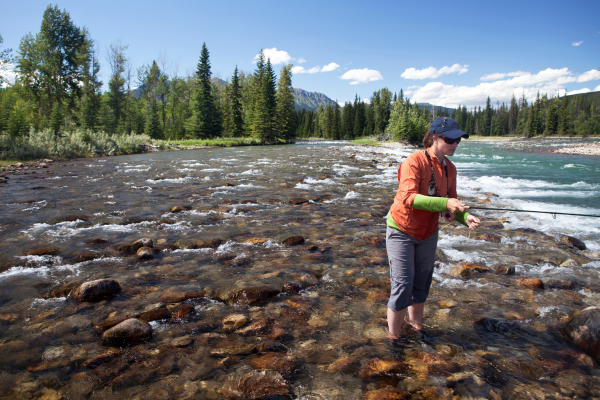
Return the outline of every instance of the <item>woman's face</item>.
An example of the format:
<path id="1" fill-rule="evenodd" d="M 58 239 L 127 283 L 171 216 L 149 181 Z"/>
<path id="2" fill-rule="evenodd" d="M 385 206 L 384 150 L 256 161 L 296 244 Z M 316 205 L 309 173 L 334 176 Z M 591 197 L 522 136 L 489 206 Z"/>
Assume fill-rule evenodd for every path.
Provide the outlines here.
<path id="1" fill-rule="evenodd" d="M 453 156 L 455 151 L 458 146 L 458 142 L 451 144 L 446 143 L 443 136 L 439 137 L 438 136 L 434 137 L 434 146 L 436 146 L 437 151 L 445 156 Z"/>

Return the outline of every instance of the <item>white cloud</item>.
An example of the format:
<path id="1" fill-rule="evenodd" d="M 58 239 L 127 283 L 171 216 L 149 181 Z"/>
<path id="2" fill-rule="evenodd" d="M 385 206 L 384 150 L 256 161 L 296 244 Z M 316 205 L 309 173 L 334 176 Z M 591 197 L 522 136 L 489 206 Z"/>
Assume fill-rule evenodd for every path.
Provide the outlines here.
<path id="1" fill-rule="evenodd" d="M 484 105 L 488 96 L 494 101 L 509 102 L 514 93 L 517 98 L 524 94 L 528 99 L 532 100 L 536 97 L 538 92 L 551 96 L 555 96 L 559 93 L 564 96 L 566 83 L 584 82 L 595 80 L 600 80 L 600 72 L 593 70 L 575 76 L 568 68 L 556 69 L 549 68 L 536 74 L 526 73 L 509 73 L 515 77 L 487 82 L 483 82 L 476 86 L 465 86 L 447 85 L 440 82 L 431 82 L 422 87 L 415 90 L 411 100 L 419 102 L 428 102 L 433 104 L 454 107 L 461 105 L 473 106 Z M 587 89 L 580 89 L 581 94 Z M 578 91 L 569 91 L 570 94 Z M 508 76 L 510 74 L 498 74 Z"/>
<path id="2" fill-rule="evenodd" d="M 301 57 L 302 58 L 300 58 L 296 61 L 300 64 L 306 62 L 306 61 L 305 59 Z"/>
<path id="3" fill-rule="evenodd" d="M 313 74 L 317 73 L 321 71 L 321 67 L 317 66 L 314 67 L 309 69 L 308 70 L 301 66 L 294 66 L 291 70 L 293 74 Z"/>
<path id="4" fill-rule="evenodd" d="M 517 72 L 503 73 L 494 73 L 482 76 L 480 80 L 484 81 L 488 81 L 501 79 L 508 76 L 513 76 L 511 77 L 530 74 L 530 73 L 522 71 L 515 71 Z"/>
<path id="5" fill-rule="evenodd" d="M 270 59 L 272 65 L 275 65 L 283 63 L 288 63 L 294 59 L 287 52 L 282 50 L 278 50 L 275 47 L 271 49 L 264 49 L 263 52 L 265 59 Z M 259 55 L 257 54 L 254 59 L 252 63 L 257 63 Z"/>
<path id="6" fill-rule="evenodd" d="M 577 46 L 575 47 L 579 46 L 584 42 L 582 41 L 578 41 L 580 42 L 574 42 L 573 41 L 572 46 Z"/>
<path id="7" fill-rule="evenodd" d="M 593 91 L 600 91 L 600 85 L 596 87 Z"/>
<path id="8" fill-rule="evenodd" d="M 585 82 L 593 80 L 596 80 L 600 79 L 600 70 L 594 69 L 581 74 L 577 79 L 577 82 Z"/>
<path id="9" fill-rule="evenodd" d="M 324 66 L 323 67 L 321 70 L 321 72 L 328 72 L 337 70 L 337 69 L 341 66 L 334 62 L 331 62 L 331 63 Z"/>
<path id="10" fill-rule="evenodd" d="M 415 92 L 412 90 L 407 90 L 403 92 L 404 96 L 409 96 L 413 94 Z"/>
<path id="11" fill-rule="evenodd" d="M 404 71 L 401 75 L 402 78 L 409 79 L 416 79 L 420 80 L 425 79 L 431 79 L 439 77 L 439 76 L 454 73 L 462 74 L 468 72 L 469 65 L 454 64 L 451 67 L 445 66 L 439 69 L 439 70 L 434 67 L 430 67 L 419 70 L 415 68 L 409 68 Z"/>
<path id="12" fill-rule="evenodd" d="M 352 80 L 349 84 L 356 84 L 365 83 L 373 81 L 382 80 L 383 78 L 380 72 L 375 70 L 365 68 L 363 69 L 353 69 L 346 72 L 340 77 L 340 79 L 347 80 Z"/>
<path id="13" fill-rule="evenodd" d="M 582 89 L 571 91 L 568 92 L 568 95 L 572 95 L 584 93 L 588 93 L 592 91 L 588 88 L 584 88 Z"/>
<path id="14" fill-rule="evenodd" d="M 11 84 L 15 82 L 17 75 L 17 73 L 12 69 L 14 68 L 14 64 L 4 63 L 0 62 L 0 75 L 2 75 L 3 79 Z M 0 87 L 4 88 L 8 86 L 8 84 L 3 82 L 0 86 Z"/>
<path id="15" fill-rule="evenodd" d="M 326 65 L 322 67 L 318 66 L 313 67 L 309 69 L 305 69 L 304 67 L 300 66 L 296 66 L 292 67 L 292 73 L 295 74 L 314 74 L 320 72 L 330 72 L 335 70 L 340 67 L 339 65 L 333 62 L 331 63 Z"/>

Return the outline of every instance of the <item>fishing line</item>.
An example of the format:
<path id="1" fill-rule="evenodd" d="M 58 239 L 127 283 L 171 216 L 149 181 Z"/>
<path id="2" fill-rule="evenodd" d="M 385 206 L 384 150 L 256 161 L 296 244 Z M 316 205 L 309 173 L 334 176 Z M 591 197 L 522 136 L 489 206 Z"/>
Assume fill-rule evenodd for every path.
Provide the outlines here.
<path id="1" fill-rule="evenodd" d="M 516 209 L 491 208 L 484 207 L 470 206 L 469 210 L 470 209 L 488 210 L 501 211 L 523 212 L 532 213 L 540 213 L 551 214 L 555 220 L 556 219 L 556 215 L 560 215 L 579 216 L 585 217 L 600 218 L 600 215 L 579 214 L 559 212 L 547 211 L 520 210 Z"/>

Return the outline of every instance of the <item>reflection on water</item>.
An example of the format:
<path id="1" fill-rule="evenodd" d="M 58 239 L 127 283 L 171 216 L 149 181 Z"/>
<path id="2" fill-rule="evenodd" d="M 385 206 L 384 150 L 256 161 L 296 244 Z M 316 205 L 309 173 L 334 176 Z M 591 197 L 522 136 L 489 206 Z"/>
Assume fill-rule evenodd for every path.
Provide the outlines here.
<path id="1" fill-rule="evenodd" d="M 384 217 L 395 193 L 399 153 L 323 145 L 233 148 L 161 153 L 74 161 L 52 168 L 53 174 L 15 175 L 2 191 L 0 226 L 0 347 L 2 358 L 0 390 L 18 398 L 62 395 L 66 398 L 158 397 L 163 398 L 259 398 L 268 394 L 313 399 L 401 398 L 399 392 L 407 392 L 416 398 L 527 398 L 590 397 L 599 392 L 600 376 L 591 358 L 562 339 L 557 326 L 561 317 L 599 301 L 598 262 L 595 254 L 555 245 L 554 237 L 523 228 L 530 222 L 490 215 L 480 232 L 470 235 L 465 228 L 442 224 L 434 283 L 426 312 L 426 332 L 407 332 L 399 343 L 387 343 L 385 313 L 389 282 L 384 237 Z M 129 317 L 146 317 L 161 312 L 161 319 L 150 318 L 154 334 L 150 340 L 116 347 L 100 337 L 111 326 Z M 105 278 L 118 280 L 122 290 L 117 296 L 95 302 L 76 302 L 67 295 L 83 282 Z M 498 272 L 512 268 L 518 276 L 544 279 L 546 291 L 518 287 L 516 277 Z M 127 246 L 141 238 L 153 239 L 152 259 L 139 259 Z M 492 196 L 470 193 L 472 203 Z M 278 371 L 256 375 L 255 370 Z"/>

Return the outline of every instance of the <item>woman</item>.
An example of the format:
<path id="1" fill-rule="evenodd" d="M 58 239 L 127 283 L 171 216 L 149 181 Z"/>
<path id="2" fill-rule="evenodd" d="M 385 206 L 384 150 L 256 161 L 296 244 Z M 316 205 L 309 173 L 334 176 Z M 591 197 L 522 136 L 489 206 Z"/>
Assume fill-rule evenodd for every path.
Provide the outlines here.
<path id="1" fill-rule="evenodd" d="M 479 226 L 480 220 L 465 212 L 469 207 L 457 199 L 456 184 L 456 167 L 445 157 L 453 155 L 462 137 L 468 138 L 469 135 L 459 129 L 458 125 L 452 118 L 440 117 L 433 122 L 423 141 L 427 150 L 414 152 L 401 165 L 398 172 L 399 187 L 387 219 L 386 243 L 391 275 L 391 293 L 388 305 L 387 315 L 390 338 L 397 339 L 403 325 L 407 307 L 412 328 L 416 330 L 422 329 L 424 303 L 428 295 L 432 279 L 438 236 L 438 219 L 441 212 L 448 221 L 456 220 L 474 230 Z"/>

